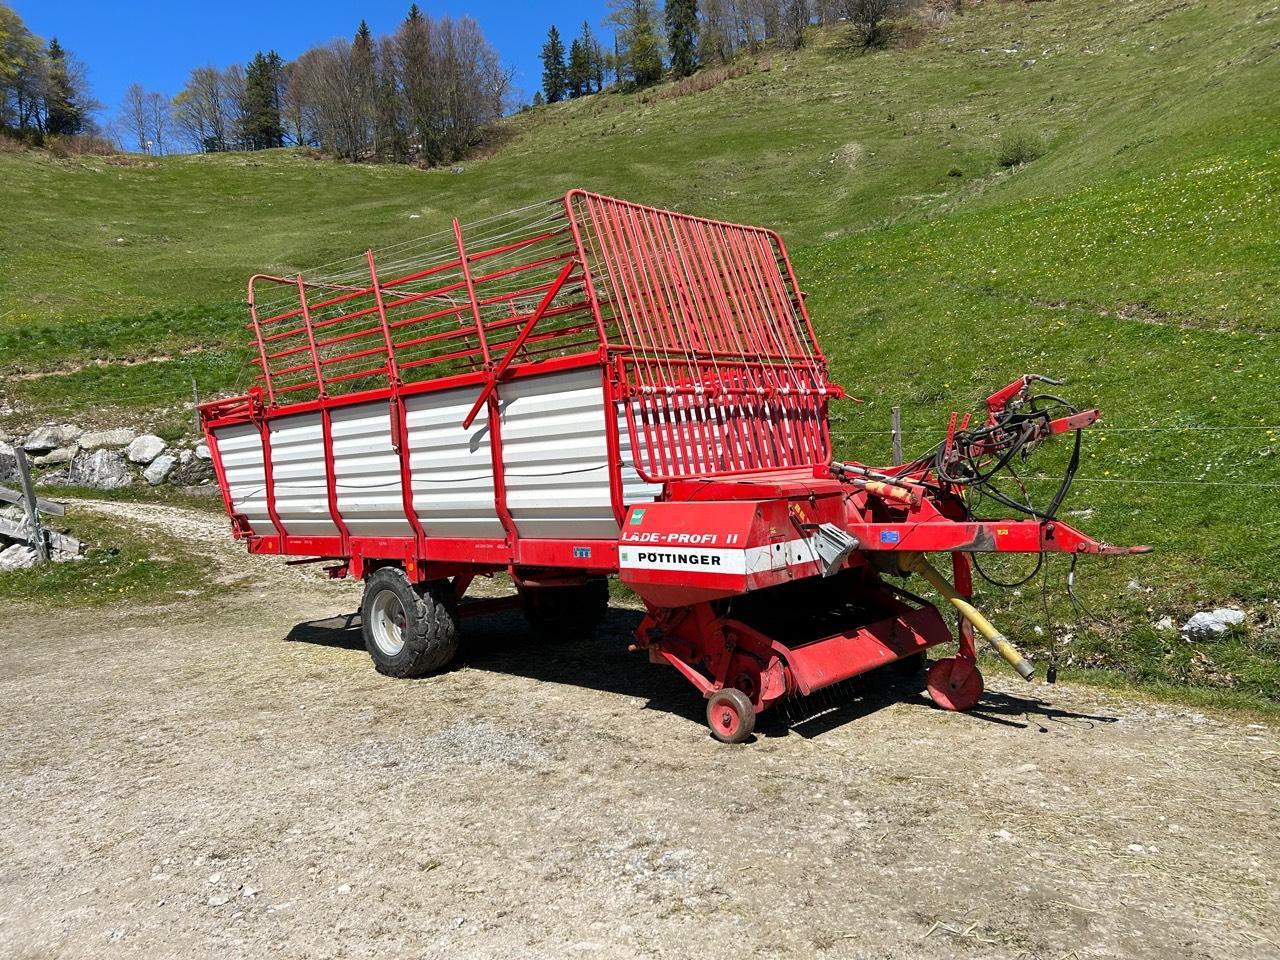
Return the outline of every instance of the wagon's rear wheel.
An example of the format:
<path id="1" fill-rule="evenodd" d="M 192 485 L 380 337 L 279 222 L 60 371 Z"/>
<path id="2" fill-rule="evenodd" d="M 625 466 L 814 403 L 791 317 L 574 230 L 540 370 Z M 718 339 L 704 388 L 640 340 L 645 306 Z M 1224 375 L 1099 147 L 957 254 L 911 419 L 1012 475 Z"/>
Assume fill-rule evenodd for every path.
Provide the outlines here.
<path id="1" fill-rule="evenodd" d="M 607 577 L 596 577 L 580 584 L 543 586 L 519 585 L 518 589 L 526 619 L 534 630 L 547 639 L 583 639 L 590 636 L 607 614 L 609 597 Z"/>
<path id="2" fill-rule="evenodd" d="M 367 578 L 362 605 L 362 630 L 367 649 L 378 671 L 387 675 L 402 678 L 419 677 L 443 668 L 454 658 L 458 643 L 458 612 L 453 590 L 445 579 L 414 586 L 398 567 L 382 567 Z"/>

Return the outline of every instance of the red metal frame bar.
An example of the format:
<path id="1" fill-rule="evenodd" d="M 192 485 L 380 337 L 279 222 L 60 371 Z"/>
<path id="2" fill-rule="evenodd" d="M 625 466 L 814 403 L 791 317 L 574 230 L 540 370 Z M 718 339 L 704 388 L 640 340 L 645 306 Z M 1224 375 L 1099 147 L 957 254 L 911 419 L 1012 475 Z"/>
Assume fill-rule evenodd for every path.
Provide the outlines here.
<path id="1" fill-rule="evenodd" d="M 572 272 L 576 264 L 571 262 L 566 264 L 545 294 L 538 307 L 525 324 L 505 355 L 490 374 L 483 390 L 464 419 L 462 425 L 464 429 L 469 429 L 479 410 L 491 396 L 499 381 L 507 371 L 518 352 L 524 345 L 533 329 L 542 318 Z"/>

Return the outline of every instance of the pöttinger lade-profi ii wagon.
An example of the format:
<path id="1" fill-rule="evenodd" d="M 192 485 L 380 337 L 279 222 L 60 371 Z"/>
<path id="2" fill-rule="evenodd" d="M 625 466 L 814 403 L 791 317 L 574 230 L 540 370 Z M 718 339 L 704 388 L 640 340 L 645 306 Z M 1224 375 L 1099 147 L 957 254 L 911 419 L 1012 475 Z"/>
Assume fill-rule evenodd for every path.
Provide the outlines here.
<path id="1" fill-rule="evenodd" d="M 249 394 L 202 405 L 202 420 L 233 532 L 253 552 L 329 560 L 332 575 L 364 578 L 363 631 L 370 655 L 382 673 L 411 678 L 446 666 L 456 651 L 460 600 L 476 575 L 509 570 L 532 625 L 548 633 L 590 632 L 606 610 L 606 577 L 617 573 L 648 606 L 635 646 L 680 671 L 706 698 L 714 736 L 733 743 L 749 737 L 758 713 L 789 693 L 803 695 L 890 663 L 922 664 L 926 648 L 952 639 L 938 609 L 903 587 L 901 578 L 920 573 L 958 610 L 959 654 L 933 664 L 927 683 L 936 702 L 952 710 L 973 707 L 983 690 L 974 649 L 974 628 L 1028 678 L 1032 669 L 970 604 L 970 554 L 976 551 L 1095 553 L 1130 552 L 1100 544 L 1054 517 L 1071 475 L 1046 510 L 1024 507 L 1018 520 L 977 519 L 966 496 L 1011 459 L 1058 433 L 1078 433 L 1098 417 L 1036 390 L 1037 377 L 1025 376 L 990 397 L 984 423 L 952 422 L 946 442 L 910 464 L 879 469 L 833 460 L 826 412 L 838 397 L 781 239 L 771 230 L 708 220 L 574 190 L 563 198 L 363 256 L 356 267 L 321 278 L 254 276 L 249 285 L 252 332 L 262 374 Z M 924 558 L 933 551 L 951 556 L 951 583 Z"/>

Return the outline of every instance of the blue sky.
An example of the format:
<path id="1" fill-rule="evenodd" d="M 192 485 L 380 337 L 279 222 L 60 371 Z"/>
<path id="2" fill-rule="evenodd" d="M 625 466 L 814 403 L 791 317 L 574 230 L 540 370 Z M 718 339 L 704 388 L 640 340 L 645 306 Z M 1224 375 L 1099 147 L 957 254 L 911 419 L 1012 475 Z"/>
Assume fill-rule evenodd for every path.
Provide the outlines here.
<path id="1" fill-rule="evenodd" d="M 368 0 L 360 4 L 331 0 L 216 0 L 212 3 L 156 2 L 109 2 L 77 0 L 6 0 L 33 32 L 45 39 L 55 36 L 87 64 L 93 94 L 114 114 L 132 81 L 172 96 L 179 91 L 190 68 L 210 63 L 220 66 L 248 60 L 256 50 L 274 48 L 288 60 L 314 45 L 339 36 L 350 36 L 363 16 L 376 34 L 390 33 L 404 17 L 411 0 Z M 536 58 L 548 27 L 554 21 L 562 33 L 575 34 L 584 18 L 602 35 L 605 0 L 563 0 L 555 4 L 494 0 L 426 1 L 418 5 L 432 16 L 473 16 L 507 64 L 516 70 L 515 83 L 529 99 L 540 84 L 540 66 Z"/>

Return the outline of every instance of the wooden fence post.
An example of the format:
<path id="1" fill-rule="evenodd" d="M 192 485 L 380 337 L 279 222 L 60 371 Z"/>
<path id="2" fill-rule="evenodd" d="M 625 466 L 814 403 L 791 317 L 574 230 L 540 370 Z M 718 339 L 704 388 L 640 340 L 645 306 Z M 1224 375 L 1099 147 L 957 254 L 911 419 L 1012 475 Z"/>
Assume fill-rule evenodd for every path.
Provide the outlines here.
<path id="1" fill-rule="evenodd" d="M 25 510 L 31 530 L 32 542 L 40 561 L 49 561 L 49 551 L 40 520 L 38 504 L 25 451 L 21 446 L 15 446 L 15 453 L 20 478 Z"/>

